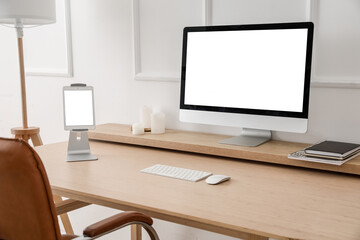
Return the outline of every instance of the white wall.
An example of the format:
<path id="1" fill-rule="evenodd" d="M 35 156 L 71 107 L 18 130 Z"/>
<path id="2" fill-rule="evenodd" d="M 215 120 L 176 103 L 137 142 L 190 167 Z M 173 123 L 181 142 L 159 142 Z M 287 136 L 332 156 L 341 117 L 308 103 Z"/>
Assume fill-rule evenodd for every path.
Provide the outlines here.
<path id="1" fill-rule="evenodd" d="M 62 101 L 62 86 L 75 82 L 82 82 L 95 87 L 96 111 L 97 123 L 117 122 L 129 124 L 138 121 L 140 108 L 144 103 L 161 107 L 167 116 L 167 127 L 172 128 L 236 135 L 241 130 L 232 128 L 180 123 L 178 119 L 179 93 L 179 82 L 134 81 L 133 70 L 132 0 L 77 0 L 71 2 L 72 32 L 74 67 L 74 78 L 27 76 L 28 111 L 29 125 L 40 126 L 44 144 L 67 140 L 68 133 L 63 130 Z M 360 45 L 360 32 L 359 23 L 360 3 L 356 0 L 341 1 L 331 0 L 317 0 L 313 11 L 316 30 L 313 77 L 316 87 L 311 88 L 309 131 L 305 134 L 274 133 L 274 138 L 290 141 L 314 143 L 326 139 L 360 142 L 360 114 L 357 110 L 360 99 Z M 17 50 L 15 30 L 0 26 L 0 136 L 10 137 L 10 128 L 21 125 L 20 86 L 19 82 Z M 235 23 L 277 20 L 285 19 L 302 21 L 306 19 L 306 1 L 293 2 L 276 0 L 262 8 L 267 1 L 223 1 L 213 0 L 212 19 L 214 23 Z M 184 6 L 177 0 L 175 10 L 165 1 L 156 0 L 149 6 L 140 1 L 140 16 L 144 15 L 142 20 L 164 22 L 161 18 L 167 18 L 166 24 L 180 26 L 183 20 L 191 19 L 185 24 L 203 24 L 204 14 L 202 1 L 184 1 Z M 142 70 L 151 75 L 176 73 L 176 64 L 180 62 L 179 55 L 175 53 L 181 49 L 181 45 L 170 45 L 163 50 L 152 51 L 151 42 L 157 40 L 148 29 L 155 26 L 140 22 L 142 36 L 140 43 L 144 50 L 141 54 Z M 161 221 L 156 221 L 154 225 L 163 239 L 183 240 L 234 239 Z M 70 213 L 76 232 L 80 233 L 85 225 L 117 211 L 96 206 L 92 206 Z M 165 40 L 169 35 L 172 40 L 177 38 L 166 32 L 156 31 L 157 36 Z M 161 65 L 150 63 L 164 61 L 167 57 L 170 63 L 162 72 Z M 115 235 L 128 236 L 128 230 L 117 233 Z M 181 9 L 181 16 L 176 16 L 176 9 Z M 185 6 L 194 6 L 187 11 Z M 165 24 L 164 28 L 173 29 Z M 168 53 L 173 49 L 174 53 Z"/>

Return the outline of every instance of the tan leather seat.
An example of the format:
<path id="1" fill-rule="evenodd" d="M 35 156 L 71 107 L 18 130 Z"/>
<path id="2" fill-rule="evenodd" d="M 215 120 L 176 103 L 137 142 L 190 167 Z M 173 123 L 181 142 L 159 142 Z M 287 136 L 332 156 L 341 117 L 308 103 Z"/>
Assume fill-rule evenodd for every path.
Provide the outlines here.
<path id="1" fill-rule="evenodd" d="M 59 228 L 57 216 L 50 186 L 46 172 L 41 160 L 37 154 L 30 145 L 21 140 L 13 139 L 0 138 L 0 239 L 9 240 L 27 239 L 32 240 L 66 240 L 75 238 L 75 235 L 61 235 Z M 83 232 L 84 236 L 90 237 L 95 237 L 133 223 L 140 224 L 147 230 L 152 240 L 158 239 L 157 234 L 151 226 L 153 222 L 151 218 L 141 213 L 128 211 L 130 212 L 123 212 L 107 219 L 103 220 L 88 227 Z"/>

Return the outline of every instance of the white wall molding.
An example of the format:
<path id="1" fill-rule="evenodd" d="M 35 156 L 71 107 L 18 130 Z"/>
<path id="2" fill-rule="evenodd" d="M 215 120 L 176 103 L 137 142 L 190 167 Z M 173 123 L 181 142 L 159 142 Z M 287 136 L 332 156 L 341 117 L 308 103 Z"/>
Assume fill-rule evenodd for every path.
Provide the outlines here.
<path id="1" fill-rule="evenodd" d="M 72 41 L 71 20 L 70 0 L 64 0 L 65 12 L 64 11 L 65 16 L 66 40 L 66 61 L 67 68 L 63 70 L 48 68 L 27 68 L 26 71 L 26 75 L 31 76 L 42 76 L 63 77 L 73 77 L 73 62 Z"/>
<path id="2" fill-rule="evenodd" d="M 180 78 L 177 73 L 147 73 L 142 71 L 141 62 L 141 53 L 140 40 L 141 36 L 140 31 L 140 17 L 139 8 L 140 0 L 133 0 L 133 44 L 134 66 L 134 79 L 141 81 L 150 81 L 173 82 L 178 82 Z M 318 75 L 315 73 L 311 81 L 312 87 L 337 88 L 360 88 L 360 77 L 354 76 L 351 77 L 347 76 L 337 76 L 335 77 Z M 317 26 L 319 10 L 319 0 L 304 0 L 305 8 L 305 21 L 311 21 L 315 23 L 315 41 L 317 33 L 319 30 Z M 204 25 L 213 25 L 213 0 L 203 0 L 203 13 L 202 11 Z M 316 46 L 317 44 L 314 40 L 313 63 L 313 71 L 316 64 L 314 60 L 316 57 Z"/>
<path id="3" fill-rule="evenodd" d="M 204 20 L 204 25 L 212 25 L 213 19 L 212 20 L 213 5 L 212 0 L 203 0 L 204 8 L 203 6 L 204 14 L 203 12 Z"/>
<path id="4" fill-rule="evenodd" d="M 180 79 L 175 72 L 172 76 L 172 74 L 164 74 L 160 73 L 156 74 L 139 72 L 140 73 L 135 74 L 135 75 L 134 79 L 138 81 L 149 81 L 168 82 L 179 82 L 180 80 Z"/>
<path id="5" fill-rule="evenodd" d="M 312 78 L 311 83 L 311 87 L 322 88 L 333 88 L 352 89 L 356 89 L 360 88 L 360 77 L 348 77 L 350 76 L 342 77 L 341 76 L 333 77 L 327 76 L 317 77 L 316 76 Z"/>
<path id="6" fill-rule="evenodd" d="M 340 76 L 334 77 L 320 76 L 316 76 L 311 78 L 311 85 L 312 87 L 323 88 L 360 88 L 360 77 L 351 77 L 343 76 L 345 77 Z"/>
<path id="7" fill-rule="evenodd" d="M 329 76 L 315 76 L 311 78 L 311 85 L 312 87 L 323 88 L 360 88 L 360 76 L 348 77 L 350 76 L 337 76 L 333 77 Z"/>
<path id="8" fill-rule="evenodd" d="M 132 21 L 133 37 L 133 47 L 134 67 L 134 76 L 135 80 L 152 80 L 150 79 L 146 79 L 150 76 L 143 76 L 146 78 L 142 79 L 139 79 L 139 75 L 141 74 L 141 62 L 140 41 L 140 33 L 139 4 L 139 0 L 133 0 L 132 3 L 132 11 L 133 17 Z"/>
<path id="9" fill-rule="evenodd" d="M 132 0 L 133 22 L 132 20 L 133 27 L 133 45 L 134 67 L 134 79 L 140 81 L 150 81 L 173 82 L 177 82 L 181 80 L 177 73 L 146 73 L 142 71 L 141 60 L 141 52 L 140 41 L 141 37 L 140 28 L 140 14 L 139 10 L 140 0 Z M 203 25 L 213 25 L 213 0 L 203 0 Z M 305 20 L 310 22 L 314 17 L 314 9 L 317 9 L 313 6 L 316 4 L 316 0 L 304 0 L 306 5 Z"/>
<path id="10" fill-rule="evenodd" d="M 140 30 L 140 14 L 139 10 L 140 0 L 132 0 L 132 7 L 133 17 L 132 21 L 133 33 L 133 45 L 134 67 L 134 79 L 138 81 L 149 81 L 172 82 L 180 82 L 180 77 L 178 73 L 145 73 L 142 71 L 141 60 L 141 52 L 140 41 L 141 37 Z M 211 25 L 212 21 L 212 0 L 203 0 L 203 25 Z"/>
<path id="11" fill-rule="evenodd" d="M 330 76 L 316 75 L 316 72 L 311 79 L 311 86 L 318 88 L 338 88 L 349 89 L 360 88 L 360 76 Z M 314 32 L 315 40 L 320 28 L 317 27 L 319 10 L 319 0 L 307 0 L 307 20 L 314 22 L 315 26 L 315 34 Z M 319 43 L 315 41 L 314 42 L 313 61 L 316 56 L 316 45 Z M 314 60 L 313 62 L 313 68 L 314 66 Z"/>
<path id="12" fill-rule="evenodd" d="M 312 21 L 314 18 L 314 12 L 316 11 L 317 7 L 316 8 L 317 4 L 316 5 L 317 1 L 318 0 L 305 0 L 306 7 L 305 20 L 308 21 Z"/>
<path id="13" fill-rule="evenodd" d="M 133 26 L 133 46 L 134 68 L 134 79 L 138 81 L 149 81 L 172 82 L 178 82 L 180 79 L 177 75 L 176 73 L 172 74 L 166 74 L 160 73 L 156 74 L 146 73 L 142 72 L 141 60 L 141 56 L 140 37 L 141 37 L 140 30 L 140 14 L 139 10 L 140 0 L 133 0 L 132 2 L 133 20 L 132 22 Z"/>

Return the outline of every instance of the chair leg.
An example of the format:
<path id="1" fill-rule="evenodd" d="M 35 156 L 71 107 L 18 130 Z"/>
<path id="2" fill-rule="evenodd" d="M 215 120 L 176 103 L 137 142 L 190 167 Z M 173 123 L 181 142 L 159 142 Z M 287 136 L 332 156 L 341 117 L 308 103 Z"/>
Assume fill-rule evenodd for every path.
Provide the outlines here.
<path id="1" fill-rule="evenodd" d="M 74 232 L 69 219 L 68 214 L 64 213 L 66 214 L 61 214 L 60 217 L 66 233 L 69 234 L 74 234 Z M 57 203 L 62 201 L 62 200 L 61 196 L 60 196 L 53 194 L 54 202 Z"/>

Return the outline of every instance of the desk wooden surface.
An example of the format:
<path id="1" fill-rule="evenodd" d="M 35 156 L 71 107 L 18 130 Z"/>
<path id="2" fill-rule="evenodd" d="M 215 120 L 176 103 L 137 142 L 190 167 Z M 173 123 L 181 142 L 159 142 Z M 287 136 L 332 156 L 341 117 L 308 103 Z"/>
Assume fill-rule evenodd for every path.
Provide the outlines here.
<path id="1" fill-rule="evenodd" d="M 206 154 L 241 159 L 279 164 L 291 166 L 295 166 L 316 169 L 360 175 L 360 156 L 353 159 L 340 166 L 320 163 L 301 161 L 288 158 L 288 154 L 301 150 L 310 145 L 308 144 L 279 141 L 270 141 L 257 147 L 250 147 L 219 144 L 218 141 L 231 137 L 231 136 L 203 133 L 180 131 L 182 130 L 166 130 L 166 134 L 155 134 L 147 133 L 144 135 L 132 135 L 129 125 L 108 123 L 110 124 L 106 124 L 98 125 L 95 130 L 89 131 L 89 138 L 97 140 L 110 141 L 137 145 L 146 146 L 183 151 Z"/>
<path id="2" fill-rule="evenodd" d="M 36 149 L 43 161 L 54 193 L 74 199 L 123 210 L 138 210 L 160 219 L 241 238 L 249 238 L 249 233 L 280 239 L 336 240 L 360 240 L 360 180 L 357 176 L 245 161 L 233 160 L 226 158 L 216 157 L 122 144 L 90 141 L 91 152 L 99 157 L 98 161 L 66 163 L 67 142 L 41 146 Z M 157 163 L 212 172 L 216 174 L 225 174 L 233 177 L 230 181 L 217 185 L 207 185 L 204 180 L 196 183 L 142 173 L 141 169 L 151 166 Z"/>

